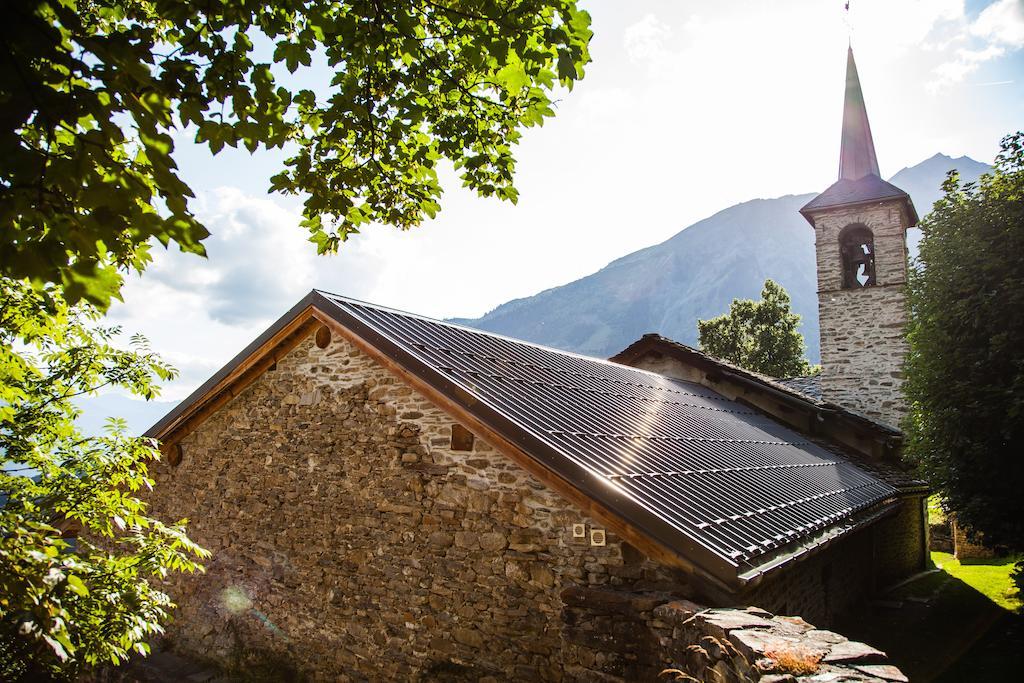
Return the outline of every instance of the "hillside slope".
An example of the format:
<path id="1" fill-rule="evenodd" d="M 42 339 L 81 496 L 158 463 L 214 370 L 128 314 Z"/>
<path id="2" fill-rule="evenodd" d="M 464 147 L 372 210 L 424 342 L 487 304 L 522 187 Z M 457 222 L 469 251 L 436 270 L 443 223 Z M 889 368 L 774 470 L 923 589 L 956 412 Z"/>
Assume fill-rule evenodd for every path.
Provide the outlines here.
<path id="1" fill-rule="evenodd" d="M 806 194 L 767 199 L 757 199 L 734 205 L 688 227 L 662 243 L 624 256 L 589 276 L 530 297 L 507 302 L 478 319 L 460 319 L 456 322 L 563 349 L 601 357 L 611 356 L 647 332 L 655 332 L 688 344 L 696 344 L 696 320 L 724 313 L 733 298 L 756 298 L 766 277 L 780 282 L 791 294 L 794 310 L 802 315 L 809 359 L 818 362 L 818 324 L 813 232 L 797 210 L 815 195 Z M 972 180 L 990 168 L 965 156 L 958 159 L 938 155 L 896 174 L 890 181 L 908 192 L 922 216 L 941 195 L 940 187 L 947 171 L 956 167 L 965 179 Z M 909 240 L 914 255 L 919 237 L 913 230 Z"/>

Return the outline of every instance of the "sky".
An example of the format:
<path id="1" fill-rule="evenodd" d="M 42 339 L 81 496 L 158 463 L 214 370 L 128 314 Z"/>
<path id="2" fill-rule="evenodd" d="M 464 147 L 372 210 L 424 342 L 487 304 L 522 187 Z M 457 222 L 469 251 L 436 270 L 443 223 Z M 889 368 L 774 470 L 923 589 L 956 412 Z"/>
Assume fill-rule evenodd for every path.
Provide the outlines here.
<path id="1" fill-rule="evenodd" d="M 746 1 L 646 0 L 593 0 L 580 3 L 593 15 L 592 63 L 574 91 L 560 93 L 556 118 L 527 131 L 517 151 L 519 205 L 476 197 L 449 170 L 442 173 L 446 188 L 439 217 L 410 232 L 372 225 L 343 245 L 339 256 L 319 257 L 300 224 L 300 198 L 266 194 L 270 178 L 282 165 L 281 153 L 226 150 L 215 156 L 190 141 L 187 130 L 175 136 L 181 174 L 197 193 L 193 209 L 211 231 L 207 259 L 158 248 L 155 261 L 141 278 L 133 277 L 109 315 L 128 333 L 141 332 L 183 375 L 164 389 L 163 399 L 181 400 L 314 287 L 435 317 L 477 317 L 503 302 L 575 280 L 634 250 L 663 241 L 692 223 L 742 200 L 824 190 L 836 178 L 847 41 L 854 47 L 882 173 L 887 177 L 938 153 L 992 162 L 1000 138 L 1024 123 L 1024 0 L 853 0 L 848 19 L 841 0 Z M 331 74 L 314 70 L 301 76 L 307 82 L 327 82 Z"/>

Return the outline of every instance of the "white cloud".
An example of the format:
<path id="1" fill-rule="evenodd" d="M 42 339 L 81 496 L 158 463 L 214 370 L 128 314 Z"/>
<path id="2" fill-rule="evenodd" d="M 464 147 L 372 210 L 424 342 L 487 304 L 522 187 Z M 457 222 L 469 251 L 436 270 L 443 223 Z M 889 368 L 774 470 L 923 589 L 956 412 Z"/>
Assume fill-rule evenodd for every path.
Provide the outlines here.
<path id="1" fill-rule="evenodd" d="M 142 331 L 162 354 L 182 370 L 182 379 L 167 390 L 167 398 L 181 398 L 239 351 L 313 287 L 437 317 L 479 315 L 502 302 L 574 280 L 631 251 L 664 240 L 687 225 L 733 203 L 756 197 L 822 189 L 835 178 L 847 34 L 840 5 L 817 0 L 706 2 L 651 0 L 640 3 L 586 1 L 594 18 L 593 61 L 584 80 L 558 103 L 558 117 L 527 132 L 517 150 L 519 205 L 476 198 L 448 169 L 442 174 L 446 189 L 441 216 L 408 233 L 373 225 L 347 243 L 337 257 L 319 257 L 305 236 L 295 198 L 260 195 L 270 175 L 280 169 L 281 156 L 225 150 L 214 158 L 181 136 L 176 154 L 184 177 L 201 195 L 195 209 L 211 229 L 210 260 L 161 250 L 146 276 L 131 281 L 113 315 L 127 332 Z M 856 0 L 851 11 L 854 44 L 884 173 L 941 152 L 990 159 L 1000 136 L 1012 128 L 1015 101 L 993 99 L 981 121 L 974 102 L 948 92 L 926 96 L 922 85 L 930 78 L 966 78 L 968 71 L 932 72 L 943 63 L 994 64 L 1011 52 L 1014 33 L 997 2 L 970 23 L 961 0 Z M 987 88 L 985 96 L 1009 98 L 1012 88 Z M 1005 49 L 1001 58 L 985 50 Z"/>
<path id="2" fill-rule="evenodd" d="M 875 59 L 888 62 L 935 40 L 944 41 L 948 33 L 958 31 L 964 16 L 964 0 L 891 0 L 887 2 L 852 2 L 849 19 L 852 29 L 852 38 L 855 48 L 862 46 L 869 49 Z"/>
<path id="3" fill-rule="evenodd" d="M 955 49 L 954 58 L 943 62 L 933 69 L 933 78 L 928 84 L 929 92 L 938 92 L 960 83 L 986 63 L 1024 46 L 1024 3 L 1019 0 L 997 0 L 982 10 L 973 22 L 960 20 L 956 34 L 946 43 L 965 43 L 971 46 Z"/>
<path id="4" fill-rule="evenodd" d="M 1019 0 L 998 0 L 984 9 L 970 28 L 971 34 L 1001 45 L 1018 48 L 1024 46 L 1024 3 Z"/>
<path id="5" fill-rule="evenodd" d="M 195 206 L 197 215 L 213 234 L 205 242 L 209 258 L 154 247 L 154 261 L 143 276 L 130 279 L 123 292 L 124 302 L 111 308 L 111 318 L 129 334 L 138 331 L 146 335 L 163 357 L 180 371 L 181 377 L 166 390 L 165 398 L 180 400 L 313 288 L 335 288 L 354 295 L 368 295 L 376 281 L 380 258 L 353 239 L 337 257 L 320 257 L 299 225 L 300 214 L 269 199 L 254 197 L 234 188 L 222 187 L 200 193 Z"/>
<path id="6" fill-rule="evenodd" d="M 955 59 L 939 65 L 933 72 L 939 77 L 932 87 L 936 88 L 962 82 L 966 76 L 978 69 L 982 63 L 1001 56 L 1005 53 L 1005 49 L 996 45 L 990 45 L 982 49 L 975 50 L 963 48 L 957 50 Z"/>
<path id="7" fill-rule="evenodd" d="M 295 299 L 312 287 L 312 259 L 297 226 L 300 217 L 268 200 L 250 197 L 235 189 L 219 188 L 201 195 L 196 214 L 213 233 L 206 243 L 209 259 L 202 260 L 177 252 L 166 252 L 154 262 L 147 275 L 173 288 L 202 297 L 212 318 L 229 324 L 268 316 L 280 311 L 284 303 Z"/>
<path id="8" fill-rule="evenodd" d="M 624 32 L 623 45 L 629 58 L 634 62 L 639 63 L 655 60 L 663 55 L 666 50 L 666 44 L 671 40 L 672 34 L 671 28 L 650 12 L 639 21 L 627 27 Z"/>
<path id="9" fill-rule="evenodd" d="M 299 227 L 300 214 L 279 205 L 272 200 L 250 196 L 237 189 L 221 187 L 200 195 L 195 212 L 213 234 L 204 242 L 208 253 L 208 260 L 175 251 L 160 251 L 146 274 L 146 279 L 160 282 L 184 295 L 200 297 L 211 319 L 228 324 L 264 319 L 279 314 L 325 279 L 346 284 L 355 289 L 366 289 L 374 278 L 366 256 L 355 241 L 342 251 L 342 255 L 332 258 L 318 257 L 304 230 Z"/>

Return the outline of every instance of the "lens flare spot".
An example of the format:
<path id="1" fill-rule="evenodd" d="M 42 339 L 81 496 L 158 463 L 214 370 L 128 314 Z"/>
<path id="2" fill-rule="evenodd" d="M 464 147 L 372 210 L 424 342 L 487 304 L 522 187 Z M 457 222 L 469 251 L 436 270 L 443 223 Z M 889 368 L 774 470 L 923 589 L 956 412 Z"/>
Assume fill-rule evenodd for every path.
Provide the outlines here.
<path id="1" fill-rule="evenodd" d="M 233 614 L 238 614 L 244 612 L 252 607 L 252 601 L 243 587 L 235 586 L 231 586 L 222 591 L 221 598 L 221 602 L 226 609 Z"/>

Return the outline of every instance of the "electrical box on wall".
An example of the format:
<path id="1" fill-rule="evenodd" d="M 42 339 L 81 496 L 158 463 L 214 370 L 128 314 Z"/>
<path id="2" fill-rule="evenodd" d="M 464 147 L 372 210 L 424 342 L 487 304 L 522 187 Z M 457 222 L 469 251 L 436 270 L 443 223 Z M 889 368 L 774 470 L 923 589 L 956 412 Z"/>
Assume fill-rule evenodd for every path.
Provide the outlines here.
<path id="1" fill-rule="evenodd" d="M 606 542 L 606 533 L 604 529 L 596 529 L 592 528 L 590 534 L 590 541 L 592 546 L 605 546 Z"/>
<path id="2" fill-rule="evenodd" d="M 572 529 L 572 538 L 586 538 L 586 528 L 585 524 L 573 524 Z"/>

